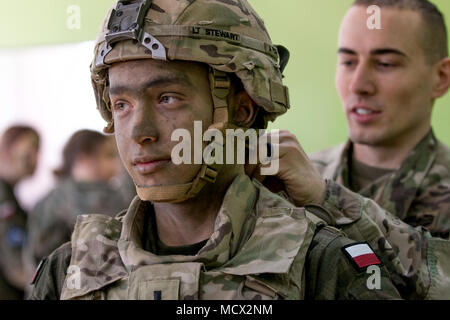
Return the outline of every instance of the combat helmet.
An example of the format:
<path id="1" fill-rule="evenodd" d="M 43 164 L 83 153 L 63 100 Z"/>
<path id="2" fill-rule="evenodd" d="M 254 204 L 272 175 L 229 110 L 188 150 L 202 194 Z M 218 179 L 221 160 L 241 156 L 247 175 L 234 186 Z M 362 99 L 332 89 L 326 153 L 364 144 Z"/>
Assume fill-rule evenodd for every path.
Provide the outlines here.
<path id="1" fill-rule="evenodd" d="M 179 60 L 199 62 L 209 65 L 209 75 L 213 107 L 213 123 L 210 128 L 224 130 L 229 127 L 228 96 L 230 85 L 229 74 L 234 73 L 241 81 L 245 90 L 261 110 L 265 125 L 289 109 L 289 97 L 287 87 L 282 84 L 282 73 L 290 54 L 284 47 L 273 45 L 262 20 L 246 0 L 143 0 L 127 1 L 119 0 L 108 12 L 96 42 L 94 59 L 91 65 L 91 77 L 98 108 L 107 125 L 104 130 L 107 133 L 114 133 L 114 126 L 109 97 L 108 67 L 114 63 L 140 59 Z M 196 177 L 192 182 L 185 184 L 164 186 L 135 186 L 140 199 L 157 202 L 180 202 L 195 196 L 207 182 L 214 184 L 220 165 L 216 164 L 203 164 Z"/>

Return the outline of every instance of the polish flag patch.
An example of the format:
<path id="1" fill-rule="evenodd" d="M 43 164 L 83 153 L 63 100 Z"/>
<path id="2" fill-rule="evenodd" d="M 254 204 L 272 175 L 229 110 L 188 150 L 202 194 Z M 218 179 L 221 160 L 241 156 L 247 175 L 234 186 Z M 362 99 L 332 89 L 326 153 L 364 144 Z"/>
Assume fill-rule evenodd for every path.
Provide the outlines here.
<path id="1" fill-rule="evenodd" d="M 366 241 L 361 243 L 354 243 L 346 246 L 341 249 L 350 260 L 354 267 L 359 271 L 365 271 L 368 266 L 375 265 L 382 265 L 379 259 L 371 248 Z"/>

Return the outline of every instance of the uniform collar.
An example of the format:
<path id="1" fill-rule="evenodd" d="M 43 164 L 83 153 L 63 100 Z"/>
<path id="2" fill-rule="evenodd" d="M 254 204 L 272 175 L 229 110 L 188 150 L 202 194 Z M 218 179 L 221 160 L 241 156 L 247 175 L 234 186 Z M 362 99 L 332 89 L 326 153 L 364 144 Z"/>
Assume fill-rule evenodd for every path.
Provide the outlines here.
<path id="1" fill-rule="evenodd" d="M 380 178 L 359 192 L 362 195 L 373 199 L 382 207 L 386 210 L 394 214 L 401 219 L 405 218 L 418 191 L 429 171 L 436 159 L 437 153 L 438 142 L 432 130 L 417 144 L 404 161 L 398 170 Z M 342 152 L 334 174 L 334 180 L 342 184 L 347 187 L 349 186 L 349 160 L 351 157 L 352 148 L 353 144 L 348 140 Z"/>
<path id="2" fill-rule="evenodd" d="M 200 262 L 204 263 L 206 267 L 217 267 L 222 265 L 226 262 L 238 251 L 243 227 L 247 219 L 252 216 L 253 209 L 258 195 L 257 189 L 248 177 L 242 174 L 235 178 L 226 193 L 221 207 L 216 218 L 213 233 L 203 248 L 194 256 L 171 255 L 167 256 L 158 256 L 142 248 L 142 239 L 145 228 L 152 229 L 145 225 L 145 215 L 149 214 L 153 214 L 153 205 L 149 202 L 145 202 L 136 197 L 131 204 L 123 219 L 121 235 L 118 244 L 119 252 L 126 267 L 130 272 L 136 270 L 139 266 L 163 263 Z M 153 219 L 147 219 L 151 224 Z"/>

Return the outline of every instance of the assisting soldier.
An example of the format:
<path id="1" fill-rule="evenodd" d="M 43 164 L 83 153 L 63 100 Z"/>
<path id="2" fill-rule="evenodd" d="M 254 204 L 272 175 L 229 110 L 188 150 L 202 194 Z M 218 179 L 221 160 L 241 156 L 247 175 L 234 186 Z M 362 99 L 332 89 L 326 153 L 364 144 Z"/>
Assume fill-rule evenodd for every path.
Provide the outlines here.
<path id="1" fill-rule="evenodd" d="M 243 165 L 193 164 L 173 165 L 170 152 L 176 143 L 170 139 L 174 129 L 183 128 L 193 133 L 195 121 L 202 121 L 204 131 L 209 128 L 262 128 L 289 108 L 287 88 L 283 86 L 278 51 L 272 44 L 262 21 L 246 1 L 162 0 L 156 1 L 119 1 L 107 18 L 98 40 L 91 69 L 97 104 L 103 117 L 108 121 L 107 132 L 114 132 L 121 158 L 137 187 L 137 196 L 128 209 L 114 218 L 98 215 L 79 216 L 71 241 L 54 251 L 37 270 L 30 299 L 398 299 L 399 295 L 384 267 L 366 243 L 355 243 L 311 213 L 314 207 L 298 208 L 246 176 Z M 368 289 L 366 268 L 373 265 L 381 269 L 380 289 Z"/>
<path id="2" fill-rule="evenodd" d="M 343 19 L 339 34 L 338 64 L 336 74 L 336 86 L 346 114 L 350 138 L 347 143 L 310 155 L 311 163 L 293 134 L 282 132 L 280 136 L 280 169 L 278 174 L 293 202 L 299 206 L 312 202 L 321 204 L 336 216 L 336 227 L 342 229 L 352 239 L 369 242 L 393 275 L 393 281 L 404 298 L 450 299 L 450 242 L 442 239 L 449 239 L 450 223 L 450 149 L 434 137 L 431 125 L 431 114 L 435 100 L 446 94 L 450 85 L 450 59 L 448 55 L 446 26 L 442 15 L 434 5 L 424 0 L 356 0 Z M 371 30 L 366 27 L 368 5 L 378 5 L 381 9 L 381 30 Z"/>

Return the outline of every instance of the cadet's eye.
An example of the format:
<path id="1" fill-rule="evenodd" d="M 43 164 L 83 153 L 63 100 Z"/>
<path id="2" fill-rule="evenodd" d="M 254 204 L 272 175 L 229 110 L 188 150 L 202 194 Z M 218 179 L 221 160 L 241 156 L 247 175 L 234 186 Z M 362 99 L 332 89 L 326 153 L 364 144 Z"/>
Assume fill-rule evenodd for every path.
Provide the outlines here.
<path id="1" fill-rule="evenodd" d="M 114 104 L 114 110 L 118 112 L 122 112 L 126 111 L 129 107 L 130 106 L 126 103 L 122 102 L 118 102 Z"/>
<path id="2" fill-rule="evenodd" d="M 162 95 L 160 98 L 160 103 L 165 104 L 170 104 L 175 103 L 178 99 L 178 98 L 172 95 Z"/>

